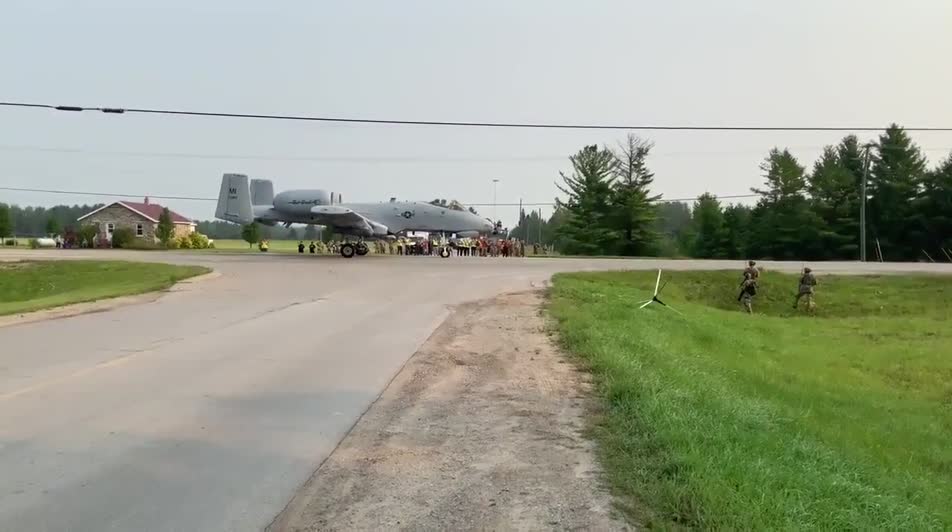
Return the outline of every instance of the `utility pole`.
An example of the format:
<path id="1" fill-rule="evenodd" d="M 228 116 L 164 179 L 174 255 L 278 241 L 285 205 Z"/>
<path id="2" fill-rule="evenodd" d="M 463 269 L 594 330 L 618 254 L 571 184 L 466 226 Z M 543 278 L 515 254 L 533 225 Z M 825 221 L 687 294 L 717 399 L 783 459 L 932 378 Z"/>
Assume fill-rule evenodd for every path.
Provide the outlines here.
<path id="1" fill-rule="evenodd" d="M 541 248 L 542 244 L 542 207 L 539 207 L 539 245 Z"/>
<path id="2" fill-rule="evenodd" d="M 865 151 L 864 166 L 861 187 L 860 224 L 860 258 L 861 262 L 866 262 L 867 258 L 866 245 L 866 212 L 867 190 L 867 185 L 870 162 L 870 153 L 871 143 L 864 145 Z"/>
<path id="3" fill-rule="evenodd" d="M 528 221 L 523 212 L 522 199 L 520 196 L 519 205 L 519 210 L 518 214 L 519 226 L 523 235 L 522 237 L 524 240 L 528 240 Z"/>
<path id="4" fill-rule="evenodd" d="M 494 226 L 498 222 L 497 209 L 497 185 L 500 179 L 493 179 L 493 215 L 494 221 L 493 219 Z"/>

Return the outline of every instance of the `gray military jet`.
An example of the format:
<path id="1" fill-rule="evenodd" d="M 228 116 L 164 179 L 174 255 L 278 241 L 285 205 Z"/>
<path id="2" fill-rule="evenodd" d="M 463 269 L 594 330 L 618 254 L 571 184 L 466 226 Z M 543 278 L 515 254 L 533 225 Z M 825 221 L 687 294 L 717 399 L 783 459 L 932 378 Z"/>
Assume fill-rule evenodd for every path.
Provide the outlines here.
<path id="1" fill-rule="evenodd" d="M 492 222 L 467 211 L 459 211 L 423 202 L 390 201 L 378 203 L 343 204 L 340 197 L 323 190 L 288 190 L 275 195 L 271 180 L 251 179 L 242 174 L 223 174 L 215 218 L 242 224 L 257 222 L 269 225 L 282 223 L 288 226 L 295 223 L 327 226 L 339 234 L 355 237 L 356 241 L 342 244 L 339 251 L 343 257 L 351 258 L 355 255 L 366 255 L 370 250 L 363 240 L 385 238 L 406 231 L 418 231 L 454 233 L 462 237 L 471 237 L 495 231 Z"/>

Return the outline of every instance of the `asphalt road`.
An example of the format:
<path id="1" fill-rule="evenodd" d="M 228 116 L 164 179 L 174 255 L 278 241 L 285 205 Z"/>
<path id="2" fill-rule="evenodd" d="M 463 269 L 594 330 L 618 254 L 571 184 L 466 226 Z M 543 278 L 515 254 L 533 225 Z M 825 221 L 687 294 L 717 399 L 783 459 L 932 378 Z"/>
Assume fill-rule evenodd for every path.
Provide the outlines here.
<path id="1" fill-rule="evenodd" d="M 167 294 L 154 303 L 120 307 L 106 312 L 0 328 L 0 530 L 259 530 L 268 525 L 414 352 L 448 314 L 451 305 L 542 285 L 554 272 L 579 270 L 741 268 L 737 262 L 644 260 L 510 259 L 403 257 L 370 257 L 350 260 L 296 255 L 99 252 L 1 252 L 0 261 L 21 258 L 109 258 L 206 264 L 222 275 Z M 949 265 L 825 263 L 814 268 L 821 272 L 952 271 Z M 802 264 L 764 263 L 768 269 L 797 271 Z"/>

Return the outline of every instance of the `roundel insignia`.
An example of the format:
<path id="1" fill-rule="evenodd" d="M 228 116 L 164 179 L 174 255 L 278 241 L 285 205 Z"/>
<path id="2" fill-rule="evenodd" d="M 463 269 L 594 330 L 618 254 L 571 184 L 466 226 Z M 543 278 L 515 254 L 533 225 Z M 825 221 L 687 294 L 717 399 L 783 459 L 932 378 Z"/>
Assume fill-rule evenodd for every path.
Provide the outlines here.
<path id="1" fill-rule="evenodd" d="M 403 217 L 407 219 L 411 218 L 414 214 L 412 211 L 404 211 L 402 214 Z"/>

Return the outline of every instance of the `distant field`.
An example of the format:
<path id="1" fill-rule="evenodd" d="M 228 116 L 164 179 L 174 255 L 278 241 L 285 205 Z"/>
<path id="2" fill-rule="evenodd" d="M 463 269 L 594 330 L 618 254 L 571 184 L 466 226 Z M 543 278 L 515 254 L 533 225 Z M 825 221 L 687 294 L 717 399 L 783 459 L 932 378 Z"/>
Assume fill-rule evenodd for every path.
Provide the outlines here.
<path id="1" fill-rule="evenodd" d="M 113 261 L 44 261 L 40 262 L 0 262 L 0 315 L 22 313 L 69 304 L 142 293 L 168 288 L 178 281 L 207 272 L 204 267 Z"/>
<path id="2" fill-rule="evenodd" d="M 224 239 L 215 239 L 214 242 L 215 249 L 210 251 L 247 251 L 260 252 L 258 248 L 257 244 L 249 247 L 248 243 L 242 240 Z M 284 240 L 271 240 L 269 243 L 269 252 L 297 252 L 298 241 Z"/>
<path id="3" fill-rule="evenodd" d="M 792 309 L 797 277 L 766 272 L 754 302 L 755 316 L 743 314 L 737 301 L 737 272 L 672 272 L 663 299 L 682 312 L 683 316 L 657 306 L 638 311 L 633 304 L 650 296 L 655 276 L 647 272 L 558 275 L 549 302 L 563 342 L 592 371 L 603 407 L 594 428 L 601 459 L 626 511 L 637 522 L 661 528 L 919 530 L 952 528 L 952 324 L 952 277 L 820 277 L 815 318 Z"/>
<path id="4" fill-rule="evenodd" d="M 24 238 L 22 237 L 17 239 L 17 246 L 6 246 L 6 241 L 10 238 L 5 238 L 0 241 L 0 249 L 21 249 L 30 247 L 30 238 Z"/>

